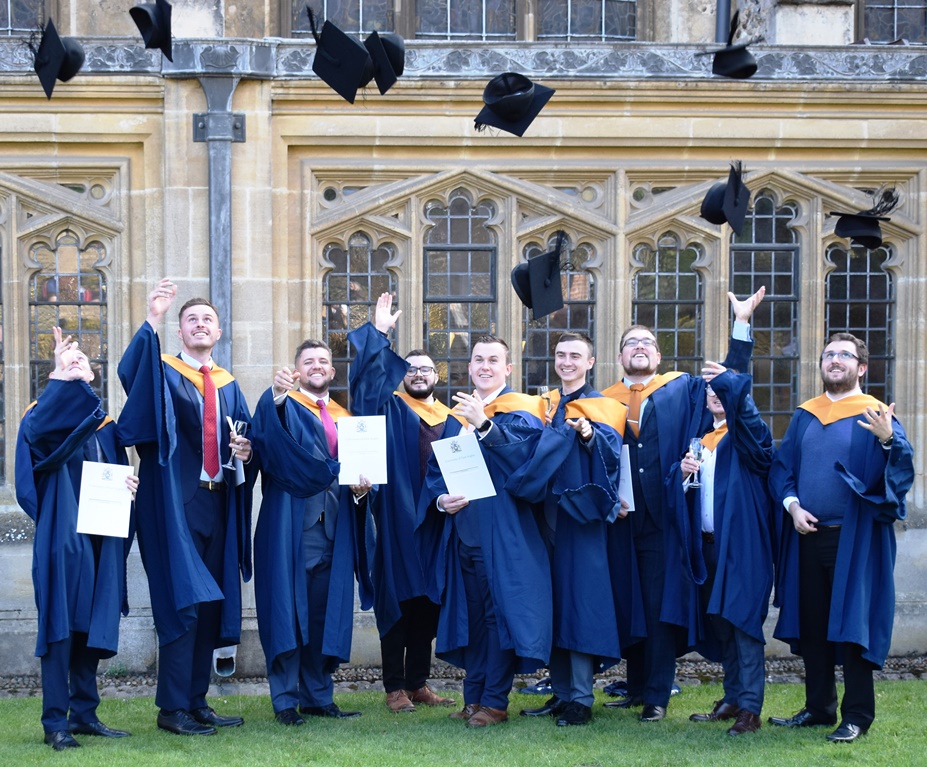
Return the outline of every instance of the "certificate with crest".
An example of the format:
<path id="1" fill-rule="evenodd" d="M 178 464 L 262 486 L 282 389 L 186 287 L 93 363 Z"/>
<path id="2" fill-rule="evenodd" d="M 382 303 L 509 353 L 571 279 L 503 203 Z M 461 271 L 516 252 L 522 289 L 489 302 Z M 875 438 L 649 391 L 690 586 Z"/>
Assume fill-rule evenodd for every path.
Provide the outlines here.
<path id="1" fill-rule="evenodd" d="M 126 478 L 135 472 L 132 466 L 88 461 L 83 461 L 77 520 L 77 533 L 127 538 L 129 534 L 132 494 L 126 484 Z"/>
<path id="2" fill-rule="evenodd" d="M 493 497 L 496 493 L 475 433 L 464 433 L 457 436 L 435 441 L 432 446 L 449 494 L 463 496 L 472 501 L 480 498 Z"/>
<path id="3" fill-rule="evenodd" d="M 377 416 L 355 417 L 342 416 L 337 420 L 338 442 L 338 459 L 341 465 L 339 476 L 339 485 L 358 485 L 361 474 L 373 485 L 386 484 L 388 480 L 386 452 L 386 418 L 382 414 Z"/>

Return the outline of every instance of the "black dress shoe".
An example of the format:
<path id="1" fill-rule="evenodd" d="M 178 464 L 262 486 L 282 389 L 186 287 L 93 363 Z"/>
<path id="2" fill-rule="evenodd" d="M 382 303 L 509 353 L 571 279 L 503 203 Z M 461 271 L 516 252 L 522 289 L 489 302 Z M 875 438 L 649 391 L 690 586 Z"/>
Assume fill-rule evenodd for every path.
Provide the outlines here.
<path id="1" fill-rule="evenodd" d="M 537 708 L 523 709 L 519 712 L 521 716 L 537 717 L 542 716 L 557 716 L 567 704 L 555 695 L 546 701 L 543 706 Z"/>
<path id="2" fill-rule="evenodd" d="M 648 704 L 644 705 L 640 719 L 641 722 L 654 722 L 663 720 L 666 715 L 666 708 L 662 706 Z"/>
<path id="3" fill-rule="evenodd" d="M 307 715 L 320 717 L 343 718 L 352 718 L 361 716 L 361 712 L 357 711 L 343 711 L 334 702 L 325 706 L 320 707 L 302 706 L 299 709 L 299 713 Z"/>
<path id="4" fill-rule="evenodd" d="M 196 721 L 186 710 L 160 711 L 157 718 L 157 728 L 179 735 L 214 735 L 218 731 L 213 727 L 202 724 Z"/>
<path id="5" fill-rule="evenodd" d="M 740 707 L 734 704 L 729 704 L 722 699 L 715 702 L 711 713 L 695 713 L 689 716 L 690 721 L 697 722 L 722 721 L 736 718 L 740 712 Z"/>
<path id="6" fill-rule="evenodd" d="M 50 732 L 46 732 L 44 738 L 45 743 L 51 745 L 54 750 L 61 751 L 70 748 L 76 748 L 80 747 L 80 743 L 67 731 L 54 731 Z"/>
<path id="7" fill-rule="evenodd" d="M 867 733 L 868 728 L 865 729 L 857 725 L 847 722 L 841 722 L 840 726 L 833 732 L 825 737 L 828 741 L 838 743 L 848 743 L 856 740 Z"/>
<path id="8" fill-rule="evenodd" d="M 635 696 L 628 696 L 619 701 L 610 701 L 603 704 L 605 708 L 615 708 L 628 709 L 643 706 L 643 702 L 642 698 Z"/>
<path id="9" fill-rule="evenodd" d="M 207 706 L 191 710 L 190 715 L 200 724 L 213 727 L 236 727 L 244 724 L 243 718 L 235 716 L 223 716 L 219 715 L 210 707 Z"/>
<path id="10" fill-rule="evenodd" d="M 303 725 L 305 721 L 294 708 L 288 708 L 280 711 L 275 714 L 275 720 L 282 725 L 293 726 Z"/>
<path id="11" fill-rule="evenodd" d="M 586 725 L 591 719 L 591 707 L 585 705 L 574 701 L 570 701 L 565 704 L 559 714 L 555 724 L 559 727 L 566 726 Z"/>
<path id="12" fill-rule="evenodd" d="M 69 723 L 69 732 L 73 734 L 79 734 L 104 737 L 109 738 L 121 738 L 130 736 L 131 732 L 113 729 L 98 721 L 85 723 L 73 722 Z"/>
<path id="13" fill-rule="evenodd" d="M 769 723 L 776 726 L 791 727 L 831 726 L 836 723 L 836 719 L 830 720 L 824 720 L 816 718 L 805 708 L 803 708 L 793 716 L 788 718 L 771 717 L 767 718 Z"/>

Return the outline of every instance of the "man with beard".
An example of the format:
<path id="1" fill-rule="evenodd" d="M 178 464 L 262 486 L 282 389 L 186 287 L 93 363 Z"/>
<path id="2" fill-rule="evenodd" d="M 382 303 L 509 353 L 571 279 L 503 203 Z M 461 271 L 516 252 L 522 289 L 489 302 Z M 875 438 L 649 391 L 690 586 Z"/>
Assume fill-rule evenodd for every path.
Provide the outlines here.
<path id="1" fill-rule="evenodd" d="M 639 571 L 647 633 L 647 639 L 624 650 L 628 665 L 628 695 L 624 700 L 605 704 L 609 707 L 629 708 L 643 705 L 641 722 L 658 722 L 665 717 L 675 674 L 675 659 L 694 645 L 696 627 L 690 617 L 692 600 L 697 598 L 697 589 L 691 571 L 692 561 L 701 555 L 693 540 L 679 531 L 698 526 L 698 521 L 672 520 L 665 506 L 664 481 L 674 463 L 683 455 L 690 439 L 704 433 L 712 419 L 705 406 L 705 388 L 714 371 L 705 369 L 701 378 L 678 372 L 657 375 L 661 355 L 654 332 L 638 324 L 625 331 L 620 340 L 620 359 L 625 375 L 623 380 L 602 392 L 629 406 L 624 442 L 629 448 L 635 510 L 631 515 L 632 532 Z M 765 294 L 765 288 L 760 288 L 754 295 L 740 302 L 729 292 L 735 319 L 729 355 L 722 366 L 745 371 L 752 351 L 748 321 Z"/>
<path id="2" fill-rule="evenodd" d="M 304 725 L 302 714 L 319 717 L 348 718 L 360 716 L 360 711 L 342 711 L 333 700 L 333 671 L 350 657 L 354 610 L 354 578 L 357 573 L 362 609 L 369 609 L 371 598 L 363 553 L 367 483 L 349 487 L 338 485 L 336 420 L 351 413 L 330 398 L 328 388 L 335 375 L 330 348 L 323 341 L 308 339 L 295 350 L 293 371 L 286 367 L 276 372 L 273 384 L 261 397 L 255 414 L 253 436 L 260 458 L 263 498 L 255 535 L 255 596 L 259 633 L 266 660 L 271 699 L 276 721 L 285 726 Z"/>
<path id="3" fill-rule="evenodd" d="M 413 350 L 403 359 L 391 350 L 388 336 L 402 312 L 391 313 L 392 296 L 386 292 L 378 298 L 374 320 L 347 335 L 357 354 L 349 368 L 352 410 L 358 416 L 383 414 L 386 418 L 388 475 L 391 481 L 379 487 L 370 505 L 377 532 L 371 575 L 374 586 L 374 607 L 380 638 L 383 678 L 387 707 L 394 712 L 413 712 L 417 703 L 430 706 L 454 705 L 454 699 L 437 695 L 426 683 L 431 671 L 432 645 L 437 629 L 439 606 L 427 598 L 427 582 L 434 580 L 434 573 L 426 570 L 426 563 L 433 563 L 434 552 L 421 552 L 415 533 L 417 506 L 432 449 L 430 444 L 440 437 L 451 410 L 432 396 L 438 377 L 434 361 L 423 350 Z M 404 391 L 396 391 L 401 380 Z"/>
<path id="4" fill-rule="evenodd" d="M 860 383 L 869 363 L 866 343 L 849 333 L 834 333 L 823 351 L 820 369 L 825 393 L 802 404 L 794 415 L 769 475 L 773 497 L 789 514 L 782 517 L 776 586 L 779 617 L 774 636 L 788 643 L 805 661 L 806 705 L 791 718 L 769 718 L 771 724 L 789 727 L 828 726 L 836 723 L 837 703 L 834 664 L 843 664 L 845 685 L 840 724 L 826 739 L 832 742 L 852 742 L 867 732 L 876 715 L 872 669 L 881 667 L 888 653 L 892 632 L 895 600 L 893 574 L 896 547 L 894 521 L 906 519 L 905 496 L 913 481 L 913 450 L 900 423 L 894 417 L 894 403 L 888 406 L 861 392 Z"/>

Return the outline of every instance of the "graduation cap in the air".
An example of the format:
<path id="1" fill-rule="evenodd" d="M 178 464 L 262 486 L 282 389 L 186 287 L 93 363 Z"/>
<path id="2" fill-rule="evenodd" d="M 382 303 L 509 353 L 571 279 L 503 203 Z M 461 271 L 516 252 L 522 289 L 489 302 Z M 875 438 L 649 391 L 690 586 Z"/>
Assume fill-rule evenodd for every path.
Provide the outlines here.
<path id="1" fill-rule="evenodd" d="M 713 54 L 712 74 L 735 79 L 747 79 L 753 76 L 757 70 L 757 63 L 755 57 L 747 50 L 747 46 L 763 40 L 761 35 L 736 44 L 733 43 L 739 21 L 739 11 L 737 11 L 732 18 L 726 47 L 712 51 L 708 51 L 695 55 L 704 55 Z"/>
<path id="2" fill-rule="evenodd" d="M 882 243 L 882 233 L 879 221 L 891 221 L 886 214 L 895 209 L 900 202 L 900 195 L 893 185 L 889 188 L 883 187 L 876 191 L 872 196 L 874 204 L 870 209 L 856 213 L 848 213 L 831 211 L 830 214 L 839 216 L 834 229 L 836 235 L 847 239 L 868 249 L 872 249 L 880 247 Z"/>
<path id="3" fill-rule="evenodd" d="M 720 225 L 728 222 L 733 230 L 740 237 L 750 200 L 750 192 L 742 180 L 743 174 L 742 163 L 738 162 L 731 165 L 727 182 L 718 182 L 711 187 L 702 202 L 700 216 L 711 223 Z"/>
<path id="4" fill-rule="evenodd" d="M 381 34 L 375 31 L 364 40 L 364 46 L 371 56 L 374 68 L 374 78 L 381 95 L 385 94 L 397 81 L 404 71 L 405 48 L 403 37 L 395 33 L 387 33 Z"/>
<path id="5" fill-rule="evenodd" d="M 132 7 L 129 12 L 141 34 L 146 48 L 159 48 L 167 59 L 172 62 L 171 20 L 172 6 L 167 0 L 156 0 L 156 3 L 146 3 Z"/>
<path id="6" fill-rule="evenodd" d="M 521 137 L 554 93 L 554 89 L 533 83 L 528 77 L 517 73 L 509 72 L 494 77 L 486 86 L 483 95 L 484 107 L 475 119 L 475 127 L 477 131 L 482 131 L 488 126 L 497 128 Z"/>
<path id="7" fill-rule="evenodd" d="M 516 266 L 511 273 L 511 280 L 517 296 L 526 307 L 532 310 L 533 319 L 538 320 L 564 307 L 561 277 L 560 257 L 565 237 L 564 231 L 558 231 L 555 246 L 551 251 L 535 256 L 527 261 Z"/>
<path id="8" fill-rule="evenodd" d="M 353 104 L 358 90 L 368 84 L 375 75 L 374 63 L 368 50 L 360 40 L 348 35 L 326 19 L 319 34 L 315 16 L 311 8 L 307 7 L 311 33 L 317 44 L 312 69 L 320 78 L 348 102 Z"/>
<path id="9" fill-rule="evenodd" d="M 79 42 L 72 38 L 61 38 L 51 18 L 48 19 L 37 48 L 30 41 L 29 45 L 34 57 L 34 69 L 46 94 L 47 98 L 51 99 L 56 79 L 65 82 L 73 78 L 80 70 L 85 60 L 85 53 Z"/>

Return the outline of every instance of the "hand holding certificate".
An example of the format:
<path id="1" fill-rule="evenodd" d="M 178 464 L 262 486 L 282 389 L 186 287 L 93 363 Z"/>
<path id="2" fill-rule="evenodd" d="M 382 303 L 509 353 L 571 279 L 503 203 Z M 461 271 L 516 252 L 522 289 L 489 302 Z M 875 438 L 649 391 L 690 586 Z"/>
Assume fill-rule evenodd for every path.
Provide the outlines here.
<path id="1" fill-rule="evenodd" d="M 386 439 L 386 425 L 385 416 L 379 416 L 355 417 L 343 416 L 337 420 L 338 442 L 338 458 L 340 462 L 339 485 L 360 485 L 361 475 L 372 485 L 387 484 Z"/>
<path id="2" fill-rule="evenodd" d="M 476 435 L 472 433 L 463 433 L 455 437 L 434 441 L 432 446 L 449 494 L 453 496 L 463 496 L 472 501 L 480 498 L 493 497 L 496 493 L 478 442 Z"/>
<path id="3" fill-rule="evenodd" d="M 84 460 L 82 472 L 78 510 L 77 527 L 78 533 L 127 538 L 129 533 L 129 523 L 133 494 L 126 482 L 127 478 L 133 475 L 133 466 L 127 465 L 111 464 Z"/>

